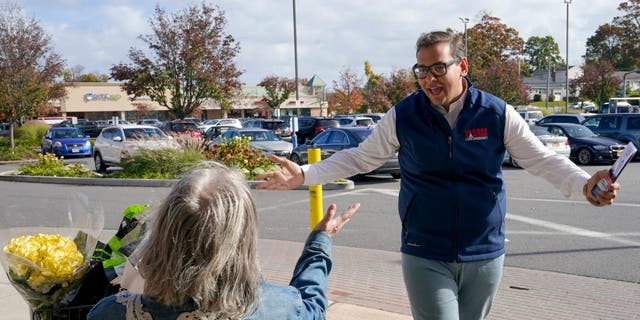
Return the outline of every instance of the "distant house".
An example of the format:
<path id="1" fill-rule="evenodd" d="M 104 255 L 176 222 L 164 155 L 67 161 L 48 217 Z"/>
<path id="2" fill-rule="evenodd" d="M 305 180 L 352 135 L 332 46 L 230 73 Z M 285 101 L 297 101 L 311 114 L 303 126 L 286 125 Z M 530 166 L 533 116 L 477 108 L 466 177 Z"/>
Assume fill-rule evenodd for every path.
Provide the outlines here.
<path id="1" fill-rule="evenodd" d="M 556 68 L 552 67 L 551 70 L 547 69 L 535 71 L 531 77 L 525 77 L 523 80 L 524 85 L 527 87 L 529 100 L 533 100 L 535 95 L 539 94 L 543 102 L 548 95 L 554 95 L 554 101 L 560 101 L 566 99 L 566 84 L 567 74 L 565 68 Z M 575 66 L 569 66 L 569 83 L 583 75 L 582 68 Z M 576 95 L 579 96 L 579 89 Z"/>
<path id="2" fill-rule="evenodd" d="M 626 81 L 626 90 L 624 90 L 627 95 L 632 91 L 640 90 L 640 74 L 633 71 L 614 71 L 614 77 L 620 79 L 621 83 L 619 87 L 621 93 L 624 85 L 623 80 Z M 626 78 L 625 76 L 626 73 Z"/>

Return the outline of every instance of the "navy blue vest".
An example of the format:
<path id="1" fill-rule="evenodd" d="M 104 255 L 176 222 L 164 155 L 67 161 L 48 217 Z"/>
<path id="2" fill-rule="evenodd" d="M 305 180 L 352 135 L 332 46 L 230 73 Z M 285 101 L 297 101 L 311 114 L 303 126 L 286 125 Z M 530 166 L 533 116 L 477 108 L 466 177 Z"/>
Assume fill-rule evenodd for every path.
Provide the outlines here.
<path id="1" fill-rule="evenodd" d="M 504 153 L 505 101 L 469 85 L 466 101 L 452 130 L 444 117 L 432 107 L 424 92 L 419 90 L 398 103 L 395 107 L 397 134 L 400 146 L 398 153 L 402 177 L 399 198 L 399 213 L 402 223 L 402 252 L 420 257 L 444 261 L 474 261 L 494 258 L 504 253 L 504 226 L 506 210 L 506 201 L 504 185 L 502 179 L 502 164 Z"/>

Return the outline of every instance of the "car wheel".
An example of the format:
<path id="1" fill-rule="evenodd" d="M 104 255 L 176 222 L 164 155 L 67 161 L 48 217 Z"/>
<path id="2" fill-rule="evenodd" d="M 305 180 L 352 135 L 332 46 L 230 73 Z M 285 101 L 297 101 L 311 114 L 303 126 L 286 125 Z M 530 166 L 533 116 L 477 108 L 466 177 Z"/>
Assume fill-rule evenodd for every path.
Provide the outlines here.
<path id="1" fill-rule="evenodd" d="M 391 173 L 392 178 L 396 179 L 400 179 L 401 178 L 401 174 L 399 173 Z"/>
<path id="2" fill-rule="evenodd" d="M 103 159 L 100 153 L 96 153 L 94 156 L 94 160 L 96 171 L 102 173 L 106 172 L 107 167 L 104 163 Z"/>
<path id="3" fill-rule="evenodd" d="M 291 161 L 297 163 L 295 164 L 301 165 L 303 164 L 299 156 L 300 155 L 294 154 L 292 154 L 290 159 Z"/>
<path id="4" fill-rule="evenodd" d="M 593 159 L 593 154 L 589 149 L 585 148 L 579 150 L 577 160 L 578 158 L 578 163 L 582 165 L 587 165 L 592 163 Z"/>
<path id="5" fill-rule="evenodd" d="M 509 157 L 509 163 L 510 163 L 512 167 L 517 168 L 521 168 L 518 164 L 513 158 Z"/>
<path id="6" fill-rule="evenodd" d="M 41 146 L 41 153 L 44 155 L 46 155 L 46 151 L 44 147 L 45 146 Z"/>

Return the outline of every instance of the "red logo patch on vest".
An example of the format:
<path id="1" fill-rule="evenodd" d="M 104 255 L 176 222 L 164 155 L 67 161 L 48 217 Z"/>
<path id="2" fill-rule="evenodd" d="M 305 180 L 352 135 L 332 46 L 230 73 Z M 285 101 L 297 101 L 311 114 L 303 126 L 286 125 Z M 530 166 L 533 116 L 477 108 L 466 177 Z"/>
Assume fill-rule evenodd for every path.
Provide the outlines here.
<path id="1" fill-rule="evenodd" d="M 487 128 L 475 128 L 477 129 L 473 129 L 465 130 L 465 140 L 467 141 L 484 140 L 488 139 L 488 132 Z"/>

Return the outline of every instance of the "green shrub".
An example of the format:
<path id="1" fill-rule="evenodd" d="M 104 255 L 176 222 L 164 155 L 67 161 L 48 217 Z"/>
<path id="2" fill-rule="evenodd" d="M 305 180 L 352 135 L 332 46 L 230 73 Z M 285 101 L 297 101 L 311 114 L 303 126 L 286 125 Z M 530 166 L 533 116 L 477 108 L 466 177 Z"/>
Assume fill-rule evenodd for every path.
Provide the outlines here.
<path id="1" fill-rule="evenodd" d="M 40 146 L 42 138 L 46 135 L 47 132 L 50 127 L 49 126 L 38 121 L 31 121 L 33 122 L 28 122 L 24 125 L 15 129 L 16 144 L 18 144 L 18 140 L 20 140 L 20 144 L 30 146 Z"/>
<path id="2" fill-rule="evenodd" d="M 172 179 L 177 177 L 182 173 L 194 167 L 199 166 L 199 163 L 207 159 L 201 152 L 194 150 L 156 149 L 158 150 L 141 149 L 136 154 L 122 159 L 121 165 L 123 170 L 112 173 L 109 177 L 124 178 L 157 179 Z"/>
<path id="3" fill-rule="evenodd" d="M 208 159 L 220 162 L 230 167 L 236 167 L 243 171 L 249 180 L 253 179 L 256 175 L 265 172 L 279 169 L 279 167 L 271 162 L 260 150 L 250 148 L 250 141 L 249 137 L 239 138 L 223 139 L 220 144 L 212 145 L 203 153 Z"/>
<path id="4" fill-rule="evenodd" d="M 8 139 L 0 139 L 0 161 L 11 161 L 29 159 L 37 159 L 37 152 L 32 147 L 28 147 L 23 145 L 18 145 L 17 144 L 15 148 L 11 148 L 9 144 Z"/>
<path id="5" fill-rule="evenodd" d="M 94 177 L 98 175 L 91 170 L 80 164 L 71 164 L 65 165 L 63 159 L 58 159 L 54 154 L 48 154 L 44 155 L 40 154 L 38 158 L 39 159 L 38 163 L 24 165 L 17 169 L 15 173 L 17 175 L 40 176 L 69 177 Z"/>

